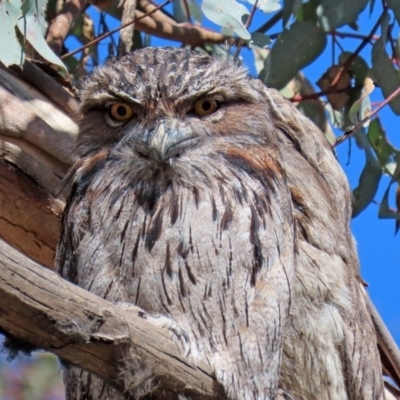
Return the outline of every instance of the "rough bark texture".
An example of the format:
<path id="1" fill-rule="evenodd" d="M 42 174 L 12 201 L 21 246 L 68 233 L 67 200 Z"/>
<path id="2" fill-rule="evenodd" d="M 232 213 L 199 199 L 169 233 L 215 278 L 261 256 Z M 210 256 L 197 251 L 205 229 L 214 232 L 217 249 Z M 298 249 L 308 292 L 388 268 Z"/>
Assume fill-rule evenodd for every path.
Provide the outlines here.
<path id="1" fill-rule="evenodd" d="M 222 388 L 212 376 L 212 372 L 207 365 L 193 366 L 181 355 L 180 351 L 171 339 L 168 331 L 164 330 L 157 320 L 151 320 L 137 307 L 130 305 L 114 305 L 62 279 L 56 274 L 41 267 L 2 241 L 0 241 L 0 329 L 31 345 L 53 352 L 65 361 L 85 368 L 123 391 L 118 382 L 118 366 L 128 356 L 133 359 L 137 356 L 144 361 L 153 378 L 154 384 L 160 388 L 154 390 L 153 395 L 163 399 L 175 398 L 176 394 L 184 392 L 194 398 L 217 398 L 223 395 Z"/>
<path id="2" fill-rule="evenodd" d="M 57 103 L 31 85 L 25 82 L 12 72 L 0 68 L 0 237 L 25 254 L 49 268 L 53 268 L 54 254 L 60 231 L 60 220 L 64 204 L 62 196 L 57 196 L 58 188 L 62 179 L 73 160 L 71 156 L 74 138 L 77 133 L 77 126 L 72 116 L 77 101 L 43 72 L 31 64 L 26 64 L 25 75 L 29 70 L 31 77 L 37 86 L 47 89 L 52 88 L 52 97 L 57 99 Z"/>
<path id="3" fill-rule="evenodd" d="M 34 181 L 9 164 L 2 161 L 0 163 L 0 233 L 1 237 L 21 252 L 27 254 L 36 261 L 52 269 L 55 252 L 60 230 L 60 217 L 64 203 L 53 198 L 37 186 Z"/>

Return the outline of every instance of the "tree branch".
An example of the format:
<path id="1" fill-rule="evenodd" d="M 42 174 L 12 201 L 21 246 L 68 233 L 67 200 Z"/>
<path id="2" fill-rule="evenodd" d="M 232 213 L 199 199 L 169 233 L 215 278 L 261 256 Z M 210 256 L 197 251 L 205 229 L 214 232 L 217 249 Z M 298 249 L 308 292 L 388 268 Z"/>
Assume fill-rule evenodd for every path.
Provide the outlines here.
<path id="1" fill-rule="evenodd" d="M 197 46 L 206 43 L 221 43 L 225 41 L 236 43 L 236 39 L 225 36 L 217 32 L 207 29 L 189 24 L 178 24 L 174 21 L 170 22 L 168 17 L 164 18 L 157 17 L 157 20 L 154 16 L 157 12 L 161 13 L 160 9 L 170 2 L 168 0 L 161 5 L 156 7 L 150 5 L 146 8 L 146 14 L 139 10 L 135 10 L 135 18 L 129 22 L 120 26 L 117 28 L 98 37 L 94 40 L 77 49 L 70 52 L 60 57 L 62 59 L 69 57 L 97 43 L 131 24 L 135 24 L 135 29 L 150 35 L 154 35 L 166 39 L 181 42 L 188 45 Z"/>
<path id="2" fill-rule="evenodd" d="M 75 120 L 55 106 L 50 100 L 37 90 L 8 71 L 4 69 L 0 68 L 0 134 L 15 138 L 19 138 L 39 148 L 63 164 L 70 165 L 73 161 L 72 155 L 73 143 L 78 131 L 78 126 Z"/>
<path id="3" fill-rule="evenodd" d="M 118 48 L 118 55 L 122 55 L 131 51 L 133 44 L 134 24 L 129 24 L 128 26 L 120 31 L 120 36 Z M 136 0 L 122 0 L 122 7 L 123 9 L 121 19 L 121 25 L 125 25 L 134 18 L 136 7 Z"/>
<path id="4" fill-rule="evenodd" d="M 53 269 L 55 249 L 60 233 L 60 220 L 64 205 L 63 201 L 57 198 L 59 185 L 73 160 L 71 155 L 74 139 L 78 129 L 75 121 L 41 93 L 9 71 L 0 68 L 0 230 L 0 236 L 18 250 L 45 266 Z M 59 102 L 71 112 L 76 102 L 61 86 L 54 82 L 59 94 L 66 94 L 59 96 Z M 44 73 L 40 69 L 37 78 L 37 85 L 44 82 L 40 79 Z"/>
<path id="5" fill-rule="evenodd" d="M 0 165 L 0 236 L 14 247 L 38 262 L 52 269 L 54 264 L 55 249 L 59 238 L 61 225 L 61 216 L 64 206 L 63 202 L 52 197 L 42 190 L 30 179 L 23 173 L 1 160 Z M 4 161 L 2 150 L 0 149 L 1 157 Z"/>
<path id="6" fill-rule="evenodd" d="M 50 23 L 46 37 L 46 41 L 52 49 L 57 56 L 61 55 L 63 43 L 69 32 L 76 20 L 79 15 L 84 9 L 87 3 L 86 0 L 67 0 L 64 4 L 59 14 Z"/>
<path id="7" fill-rule="evenodd" d="M 172 339 L 167 329 L 156 323 L 156 319 L 148 316 L 140 309 L 132 305 L 114 305 L 64 280 L 53 272 L 41 267 L 0 240 L 0 329 L 30 345 L 53 352 L 65 361 L 90 371 L 119 389 L 124 390 L 118 379 L 120 372 L 119 368 L 124 366 L 124 362 L 129 363 L 129 357 L 139 357 L 153 373 L 155 383 L 160 382 L 159 388 L 152 393 L 152 398 L 169 399 L 176 398 L 177 393 L 183 393 L 194 399 L 208 399 L 224 397 L 223 389 L 213 377 L 210 368 L 205 365 L 195 365 L 183 355 L 181 350 Z"/>

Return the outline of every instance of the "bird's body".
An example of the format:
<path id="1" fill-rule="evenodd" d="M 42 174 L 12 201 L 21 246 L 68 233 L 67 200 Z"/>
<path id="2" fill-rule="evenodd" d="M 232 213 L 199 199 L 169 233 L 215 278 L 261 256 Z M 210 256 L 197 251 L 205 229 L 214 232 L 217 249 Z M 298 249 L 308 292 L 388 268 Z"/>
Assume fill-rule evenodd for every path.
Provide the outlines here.
<path id="1" fill-rule="evenodd" d="M 80 159 L 72 169 L 68 179 L 72 187 L 64 217 L 62 237 L 58 248 L 57 263 L 61 276 L 110 301 L 136 304 L 150 315 L 167 317 L 187 344 L 187 356 L 196 362 L 208 362 L 231 400 L 263 400 L 276 398 L 278 389 L 297 400 L 383 399 L 380 364 L 372 326 L 359 277 L 358 262 L 349 228 L 349 193 L 346 181 L 321 133 L 292 107 L 232 63 L 189 51 L 168 48 L 139 50 L 96 71 L 83 90 L 81 130 L 77 146 Z M 115 400 L 125 398 L 96 378 L 72 368 L 65 373 L 69 399 Z"/>

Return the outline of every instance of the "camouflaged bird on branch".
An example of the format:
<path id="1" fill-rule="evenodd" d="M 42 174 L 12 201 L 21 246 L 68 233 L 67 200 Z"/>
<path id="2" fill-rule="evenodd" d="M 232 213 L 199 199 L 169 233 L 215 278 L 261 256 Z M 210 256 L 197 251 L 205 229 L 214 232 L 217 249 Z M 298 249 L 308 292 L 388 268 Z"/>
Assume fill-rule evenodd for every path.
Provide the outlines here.
<path id="1" fill-rule="evenodd" d="M 320 131 L 277 93 L 247 75 L 246 71 L 232 62 L 185 50 L 169 48 L 147 48 L 128 54 L 97 69 L 87 81 L 82 92 L 80 131 L 75 151 L 80 157 L 65 180 L 70 189 L 57 256 L 58 270 L 63 277 L 112 302 L 131 303 L 140 307 L 152 318 L 170 329 L 172 337 L 190 362 L 203 362 L 211 366 L 230 400 L 274 399 L 278 396 L 299 400 L 385 399 L 376 334 L 368 307 L 355 246 L 349 227 L 351 204 L 348 183 L 328 143 Z M 96 377 L 71 366 L 65 370 L 68 399 L 116 400 L 147 395 L 149 371 L 143 374 L 143 384 L 127 379 L 126 394 L 119 393 Z"/>

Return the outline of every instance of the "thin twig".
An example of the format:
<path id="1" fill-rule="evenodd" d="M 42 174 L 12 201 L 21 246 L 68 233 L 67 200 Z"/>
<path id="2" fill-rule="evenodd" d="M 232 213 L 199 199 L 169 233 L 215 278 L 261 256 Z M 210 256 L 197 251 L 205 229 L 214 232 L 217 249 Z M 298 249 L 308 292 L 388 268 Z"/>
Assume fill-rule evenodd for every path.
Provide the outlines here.
<path id="1" fill-rule="evenodd" d="M 123 25 L 98 37 L 92 41 L 81 47 L 60 57 L 61 59 L 65 59 L 99 42 L 105 38 L 110 36 L 124 28 L 130 25 L 135 23 L 140 20 L 145 18 L 156 12 L 156 11 L 161 9 L 173 1 L 174 0 L 166 0 L 166 1 L 148 13 L 141 16 Z"/>
<path id="2" fill-rule="evenodd" d="M 334 147 L 340 144 L 344 141 L 350 137 L 359 129 L 369 120 L 373 117 L 385 106 L 392 100 L 400 94 L 400 87 L 399 87 L 383 101 L 381 102 L 379 106 L 363 119 L 356 124 L 346 129 L 345 133 L 341 136 L 337 138 L 333 146 Z"/>
<path id="3" fill-rule="evenodd" d="M 104 12 L 101 12 L 100 15 L 100 19 L 99 23 L 101 24 L 102 32 L 109 32 L 110 30 L 106 21 Z M 113 47 L 115 51 L 115 55 L 117 52 L 117 44 L 113 36 L 111 36 L 110 39 Z M 99 30 L 100 32 L 100 29 Z"/>
<path id="4" fill-rule="evenodd" d="M 246 22 L 245 27 L 247 30 L 251 24 L 253 18 L 258 4 L 258 0 L 256 0 L 253 6 L 249 16 Z M 238 58 L 242 47 L 242 42 L 240 41 L 237 46 L 234 57 L 234 58 L 235 63 Z"/>
<path id="5" fill-rule="evenodd" d="M 155 20 L 161 23 L 175 25 L 178 23 L 173 15 L 172 15 L 166 10 L 156 10 L 152 17 Z M 154 10 L 157 6 L 153 1 L 145 0 L 138 0 L 138 9 L 145 13 L 149 13 L 149 12 Z"/>
<path id="6" fill-rule="evenodd" d="M 282 10 L 278 12 L 273 16 L 265 23 L 255 30 L 255 32 L 265 33 L 265 32 L 273 27 L 282 17 Z"/>
<path id="7" fill-rule="evenodd" d="M 365 35 L 361 34 L 348 32 L 333 31 L 331 32 L 327 32 L 328 35 L 334 35 L 341 38 L 346 38 L 363 39 L 361 40 L 368 39 L 377 40 L 381 37 L 378 35 L 373 35 L 371 38 L 369 35 Z"/>
<path id="8" fill-rule="evenodd" d="M 373 36 L 378 28 L 384 15 L 383 11 L 381 15 L 378 19 L 368 36 L 365 38 L 363 40 L 357 48 L 349 57 L 343 65 L 341 69 L 335 77 L 332 82 L 332 87 L 335 87 L 341 80 L 344 74 L 348 71 L 358 55 L 367 44 L 371 41 Z"/>
<path id="9" fill-rule="evenodd" d="M 327 90 L 318 92 L 315 92 L 304 96 L 300 95 L 294 96 L 288 99 L 289 101 L 294 102 L 300 102 L 310 100 L 314 100 L 327 95 L 332 94 L 344 93 L 348 93 L 352 91 L 357 90 L 363 88 L 360 86 L 354 86 L 356 87 L 348 88 L 344 88 L 340 89 L 332 87 Z"/>

